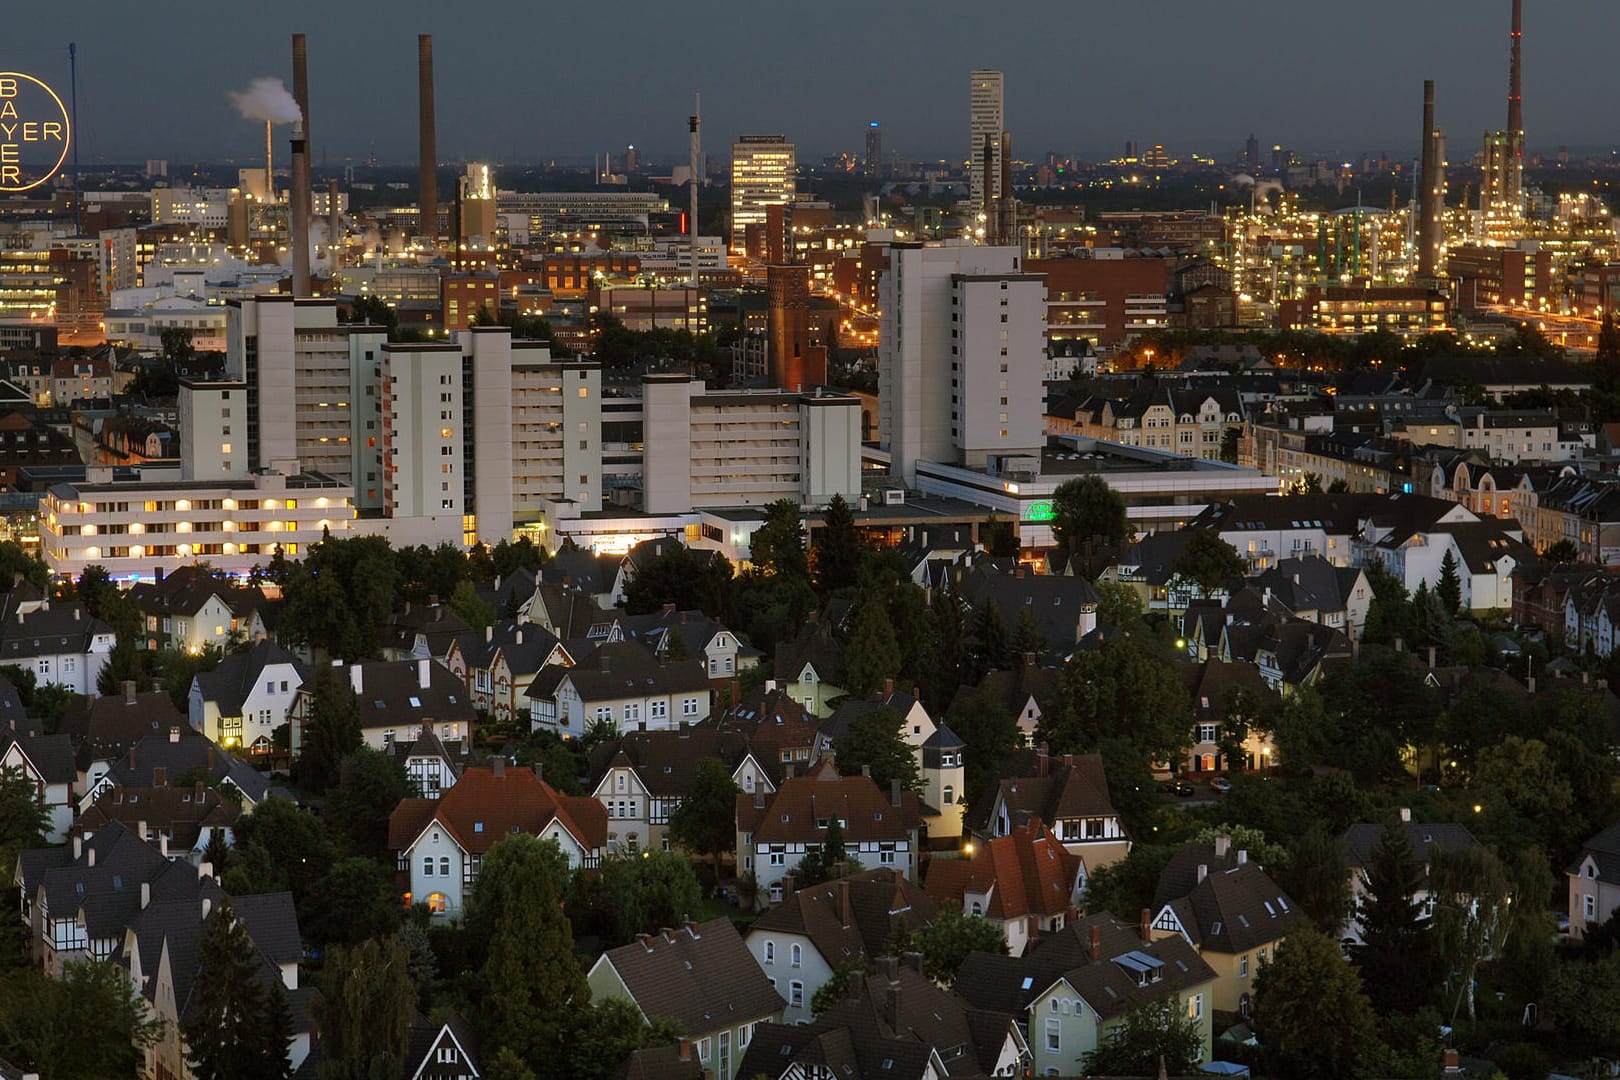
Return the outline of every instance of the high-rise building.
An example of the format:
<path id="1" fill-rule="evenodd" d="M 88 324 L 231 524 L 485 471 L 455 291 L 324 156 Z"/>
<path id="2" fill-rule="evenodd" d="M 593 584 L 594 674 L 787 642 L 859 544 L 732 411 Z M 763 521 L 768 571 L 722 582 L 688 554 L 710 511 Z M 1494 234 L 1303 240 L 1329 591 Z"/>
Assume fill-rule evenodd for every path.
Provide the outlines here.
<path id="1" fill-rule="evenodd" d="M 996 70 L 975 70 L 970 74 L 970 140 L 969 144 L 970 194 L 975 206 L 983 209 L 988 201 L 1000 195 L 1000 154 L 1001 136 L 1005 126 L 1004 103 L 1004 73 Z"/>
<path id="2" fill-rule="evenodd" d="M 732 148 L 731 196 L 732 200 L 731 243 L 734 253 L 746 250 L 746 233 L 749 225 L 764 226 L 769 206 L 784 206 L 793 203 L 796 189 L 796 167 L 795 146 L 781 135 L 741 135 Z"/>
<path id="3" fill-rule="evenodd" d="M 914 482 L 918 460 L 980 468 L 1015 457 L 1039 457 L 1043 442 L 1046 285 L 1044 275 L 1021 272 L 1021 249 L 1015 246 L 971 246 L 960 243 L 906 244 L 891 247 L 889 269 L 880 278 L 879 437 L 891 454 L 891 473 L 909 485 Z"/>
<path id="4" fill-rule="evenodd" d="M 871 120 L 867 128 L 865 138 L 865 150 L 864 165 L 867 172 L 872 175 L 879 175 L 882 171 L 882 143 L 880 122 Z"/>
<path id="5" fill-rule="evenodd" d="M 1260 149 L 1260 142 L 1252 132 L 1245 143 L 1244 158 L 1244 164 L 1252 169 L 1257 169 L 1261 166 Z"/>

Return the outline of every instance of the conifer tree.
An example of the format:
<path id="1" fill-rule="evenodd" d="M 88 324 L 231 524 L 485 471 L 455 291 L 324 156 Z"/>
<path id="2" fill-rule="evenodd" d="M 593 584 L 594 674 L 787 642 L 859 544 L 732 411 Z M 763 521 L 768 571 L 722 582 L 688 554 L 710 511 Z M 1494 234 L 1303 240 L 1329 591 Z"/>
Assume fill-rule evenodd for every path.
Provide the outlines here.
<path id="1" fill-rule="evenodd" d="M 182 1028 L 194 1076 L 201 1080 L 283 1080 L 291 1074 L 287 1051 L 292 1037 L 292 1019 L 278 975 L 257 949 L 245 924 L 237 920 L 227 900 L 204 923 L 198 945 L 198 968 L 191 994 L 196 1009 Z"/>

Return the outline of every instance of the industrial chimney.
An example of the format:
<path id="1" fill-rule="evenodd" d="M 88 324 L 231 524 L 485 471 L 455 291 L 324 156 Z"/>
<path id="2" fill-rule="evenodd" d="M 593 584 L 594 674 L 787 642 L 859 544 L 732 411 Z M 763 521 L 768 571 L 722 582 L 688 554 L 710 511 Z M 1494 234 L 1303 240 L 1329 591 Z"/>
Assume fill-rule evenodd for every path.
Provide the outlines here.
<path id="1" fill-rule="evenodd" d="M 309 102 L 306 36 L 301 33 L 292 34 L 293 82 L 293 95 L 302 115 L 306 142 L 311 138 Z"/>
<path id="2" fill-rule="evenodd" d="M 307 139 L 302 121 L 294 125 L 291 141 L 291 174 L 289 240 L 293 255 L 293 297 L 308 297 L 311 293 L 310 268 L 310 241 L 312 206 L 312 195 L 309 183 Z"/>
<path id="3" fill-rule="evenodd" d="M 419 38 L 419 104 L 420 126 L 419 134 L 421 234 L 431 247 L 437 247 L 438 235 L 438 209 L 437 205 L 435 116 L 432 40 L 431 34 L 421 34 Z"/>
<path id="4" fill-rule="evenodd" d="M 1507 166 L 1507 201 L 1514 209 L 1519 207 L 1522 188 L 1523 153 L 1525 141 L 1522 108 L 1522 0 L 1513 0 L 1510 39 L 1510 85 L 1507 128 L 1510 142 Z"/>
<path id="5" fill-rule="evenodd" d="M 1444 183 L 1439 155 L 1439 144 L 1435 124 L 1434 80 L 1425 80 L 1424 87 L 1421 176 L 1420 176 L 1417 277 L 1432 281 L 1437 275 L 1440 246 Z"/>
<path id="6" fill-rule="evenodd" d="M 329 269 L 333 275 L 342 267 L 343 240 L 339 198 L 339 183 L 337 177 L 330 177 L 328 181 L 328 236 L 327 240 Z"/>

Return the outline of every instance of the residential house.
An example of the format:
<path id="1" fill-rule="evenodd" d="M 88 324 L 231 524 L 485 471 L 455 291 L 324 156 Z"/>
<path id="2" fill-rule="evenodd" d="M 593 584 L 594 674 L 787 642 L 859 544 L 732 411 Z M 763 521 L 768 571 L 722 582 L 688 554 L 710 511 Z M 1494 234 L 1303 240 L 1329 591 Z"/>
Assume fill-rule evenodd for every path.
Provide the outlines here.
<path id="1" fill-rule="evenodd" d="M 1212 844 L 1190 843 L 1177 852 L 1161 873 L 1151 906 L 1155 936 L 1177 935 L 1193 946 L 1216 974 L 1211 1000 L 1215 1010 L 1250 1016 L 1254 981 L 1277 947 L 1302 918 L 1295 903 L 1244 850 L 1232 850 L 1229 836 L 1220 836 Z"/>
<path id="2" fill-rule="evenodd" d="M 631 1002 L 649 1023 L 659 1020 L 674 1021 L 690 1042 L 707 1079 L 732 1080 L 758 1025 L 780 1019 L 784 1000 L 765 976 L 729 919 L 719 918 L 701 924 L 691 923 L 654 934 L 639 934 L 634 942 L 603 952 L 586 975 L 593 1001 L 617 998 Z"/>
<path id="3" fill-rule="evenodd" d="M 659 1045 L 631 1052 L 612 1073 L 610 1080 L 704 1080 L 704 1066 L 696 1059 L 691 1040 L 681 1036 L 673 1045 Z"/>
<path id="4" fill-rule="evenodd" d="M 590 659 L 571 667 L 552 665 L 542 670 L 527 689 L 532 729 L 549 730 L 570 738 L 584 734 L 593 723 L 605 723 L 620 731 L 636 731 L 645 723 L 648 730 L 667 730 L 706 719 L 712 707 L 712 685 L 700 660 L 662 660 L 637 642 L 619 641 L 600 645 Z"/>
<path id="5" fill-rule="evenodd" d="M 844 1077 L 881 1077 L 885 1080 L 945 1080 L 949 1077 L 1008 1077 L 1021 1075 L 1029 1054 L 1020 1025 L 1004 1012 L 968 1007 L 957 997 L 922 974 L 920 954 L 910 953 L 904 963 L 892 956 L 878 958 L 876 972 L 851 974 L 841 1000 L 809 1024 L 775 1023 L 759 1025 L 738 1071 L 741 1076 L 786 1080 L 815 1076 Z"/>
<path id="6" fill-rule="evenodd" d="M 1095 396 L 1080 404 L 1075 413 L 1081 436 L 1129 445 L 1156 448 L 1185 457 L 1219 461 L 1225 432 L 1240 430 L 1246 413 L 1237 390 L 1223 386 L 1172 386 L 1153 380 L 1125 395 L 1111 397 Z"/>
<path id="7" fill-rule="evenodd" d="M 844 695 L 847 678 L 843 644 L 837 639 L 832 621 L 821 619 L 813 612 L 806 624 L 792 640 L 777 643 L 773 671 L 776 682 L 809 712 L 821 718 L 830 714 L 832 701 Z"/>
<path id="8" fill-rule="evenodd" d="M 228 648 L 235 641 L 254 641 L 266 630 L 259 609 L 265 604 L 261 590 L 234 587 L 227 579 L 200 565 L 189 565 L 167 572 L 157 567 L 154 582 L 136 582 L 127 595 L 143 617 L 148 649 L 174 648 L 194 654 L 206 647 Z"/>
<path id="9" fill-rule="evenodd" d="M 0 772 L 16 770 L 34 785 L 38 796 L 48 815 L 49 827 L 45 837 L 47 842 L 60 843 L 65 840 L 75 812 L 73 793 L 77 777 L 74 749 L 69 735 L 19 734 L 8 730 L 0 732 Z"/>
<path id="10" fill-rule="evenodd" d="M 0 664 L 14 665 L 34 673 L 38 685 L 61 685 L 79 694 L 95 694 L 99 675 L 116 641 L 112 627 L 90 615 L 80 601 L 52 601 L 27 582 L 18 582 L 0 604 Z"/>
<path id="11" fill-rule="evenodd" d="M 169 695 L 160 689 L 137 691 L 135 681 L 124 681 L 119 694 L 100 697 L 76 696 L 69 704 L 58 726 L 59 731 L 69 736 L 75 747 L 75 766 L 79 775 L 74 789 L 80 797 L 93 788 L 113 763 L 126 757 L 130 749 L 143 739 L 154 736 L 167 736 L 172 730 L 189 729 L 185 716 L 176 709 Z"/>
<path id="12" fill-rule="evenodd" d="M 1206 596 L 1201 585 L 1182 576 L 1177 569 L 1193 530 L 1182 529 L 1151 533 L 1138 538 L 1100 575 L 1100 579 L 1130 586 L 1145 612 L 1165 612 L 1175 616 L 1196 599 L 1221 599 L 1228 594 L 1226 588 L 1218 588 Z"/>
<path id="13" fill-rule="evenodd" d="M 618 738 L 603 741 L 592 748 L 586 789 L 605 807 L 609 822 L 608 853 L 669 849 L 668 824 L 692 784 L 700 765 L 707 760 L 719 761 L 743 793 L 774 793 L 782 772 L 779 763 L 756 758 L 747 739 L 742 735 L 684 727 L 677 730 L 630 731 Z"/>
<path id="14" fill-rule="evenodd" d="M 1414 900 L 1425 908 L 1425 914 L 1432 914 L 1432 900 L 1426 885 L 1432 858 L 1437 853 L 1450 854 L 1467 847 L 1477 846 L 1478 842 L 1464 825 L 1452 823 L 1421 823 L 1411 821 L 1410 809 L 1402 807 L 1399 827 L 1405 831 L 1416 859 L 1422 864 L 1425 886 L 1414 894 Z M 1346 942 L 1361 943 L 1361 928 L 1354 911 L 1368 891 L 1368 875 L 1373 850 L 1383 837 L 1386 825 L 1374 823 L 1359 823 L 1351 826 L 1339 837 L 1347 856 L 1353 897 L 1352 912 L 1341 935 Z"/>
<path id="15" fill-rule="evenodd" d="M 1045 646 L 1043 661 L 1055 663 L 1071 656 L 1077 642 L 1096 628 L 1099 597 L 1093 585 L 1083 576 L 1064 574 L 1036 574 L 1022 564 L 1011 574 L 1001 572 L 988 560 L 979 563 L 961 582 L 958 591 L 962 599 L 976 610 L 986 604 L 995 605 L 1010 635 L 1028 614 Z"/>
<path id="16" fill-rule="evenodd" d="M 1501 523 L 1493 519 L 1477 519 L 1458 504 L 1441 503 L 1454 508 L 1424 525 L 1430 513 L 1416 517 L 1402 513 L 1407 500 L 1422 498 L 1424 503 L 1441 502 L 1417 496 L 1397 496 L 1389 500 L 1394 513 L 1369 516 L 1354 544 L 1355 558 L 1360 565 L 1380 564 L 1413 593 L 1424 581 L 1433 590 L 1442 579 L 1446 554 L 1453 556 L 1459 581 L 1462 607 L 1468 611 L 1512 608 L 1512 573 L 1520 563 L 1534 556 L 1534 552 L 1522 539 L 1522 533 L 1513 522 Z"/>
<path id="17" fill-rule="evenodd" d="M 1197 1028 L 1203 1063 L 1211 1057 L 1215 971 L 1180 936 L 1155 938 L 1147 920 L 1132 928 L 1105 914 L 1085 916 L 1069 922 L 1062 930 L 1042 937 L 1019 958 L 974 952 L 960 968 L 952 989 L 971 1006 L 1014 1016 L 1025 1022 L 1031 1055 L 1030 1075 L 1082 1076 L 1085 1056 L 1108 1040 L 1132 1006 L 1168 999 Z"/>
<path id="18" fill-rule="evenodd" d="M 1620 563 L 1620 485 L 1608 477 L 1568 476 L 1560 479 L 1538 495 L 1533 520 L 1523 522 L 1526 540 L 1539 552 L 1567 540 L 1575 549 L 1580 562 L 1606 567 Z"/>
<path id="19" fill-rule="evenodd" d="M 636 569 L 644 560 L 667 552 L 668 546 L 680 543 L 672 538 L 659 538 L 638 545 L 625 555 L 602 554 L 583 548 L 572 547 L 558 550 L 539 570 L 539 578 L 544 585 L 561 585 L 590 598 L 598 608 L 606 610 L 622 604 L 625 587 Z"/>
<path id="20" fill-rule="evenodd" d="M 1059 681 L 1059 669 L 1039 665 L 1034 657 L 1025 657 L 1021 663 L 1011 671 L 988 672 L 976 687 L 960 686 L 947 713 L 974 707 L 974 701 L 982 701 L 1015 717 L 1025 747 L 1032 747 L 1036 744 L 1040 721 L 1045 712 L 1056 701 Z"/>
<path id="21" fill-rule="evenodd" d="M 212 741 L 188 728 L 175 725 L 163 734 L 150 735 L 135 741 L 121 757 L 108 762 L 106 770 L 89 783 L 77 801 L 81 813 L 105 793 L 116 788 L 164 787 L 173 784 L 188 790 L 198 781 L 230 790 L 246 813 L 269 796 L 270 783 L 268 776 L 216 746 Z"/>
<path id="22" fill-rule="evenodd" d="M 536 625 L 519 618 L 485 627 L 482 642 L 474 635 L 463 653 L 463 638 L 452 643 L 446 665 L 453 671 L 465 670 L 474 708 L 498 723 L 510 722 L 529 711 L 525 694 L 539 672 L 549 665 L 569 667 L 574 665 L 574 659 L 556 636 Z"/>
<path id="23" fill-rule="evenodd" d="M 445 1019 L 436 1022 L 419 1013 L 407 1028 L 402 1070 L 398 1075 L 408 1080 L 476 1080 L 484 1074 L 480 1070 L 480 1040 L 476 1031 L 452 1010 Z M 291 1080 L 318 1080 L 328 1059 L 318 1032 L 309 1053 Z"/>
<path id="24" fill-rule="evenodd" d="M 402 734 L 393 744 L 393 756 L 404 768 L 417 797 L 431 799 L 437 798 L 456 783 L 467 767 L 473 763 L 471 741 L 465 738 L 447 744 L 437 736 L 431 722 L 425 722 L 413 740 Z"/>
<path id="25" fill-rule="evenodd" d="M 476 879 L 483 856 L 503 837 L 520 833 L 556 840 L 571 866 L 596 866 L 606 845 L 607 817 L 600 803 L 589 797 L 562 795 L 530 768 L 508 767 L 504 758 L 494 757 L 488 766 L 469 767 L 458 782 L 438 798 L 404 799 L 389 817 L 389 846 L 396 854 L 398 875 L 407 901 L 425 903 L 433 914 L 459 918 L 464 914 L 466 896 Z"/>
<path id="26" fill-rule="evenodd" d="M 297 692 L 311 677 L 314 670 L 278 643 L 263 637 L 246 652 L 228 653 L 213 670 L 195 674 L 188 696 L 189 726 L 225 749 L 260 756 L 270 754 L 274 749 L 275 731 L 291 719 Z"/>
<path id="27" fill-rule="evenodd" d="M 659 612 L 637 616 L 627 616 L 623 621 L 626 630 L 631 636 L 647 645 L 662 659 L 677 655 L 702 660 L 710 680 L 728 681 L 741 672 L 755 666 L 763 655 L 761 651 L 742 641 L 728 627 L 697 610 L 677 611 L 674 604 L 666 604 Z M 680 639 L 680 645 L 672 645 L 676 638 Z"/>
<path id="28" fill-rule="evenodd" d="M 478 636 L 473 627 L 446 604 L 439 603 L 436 598 L 425 605 L 407 602 L 402 610 L 393 614 L 384 630 L 383 656 L 385 660 L 396 661 L 428 659 L 446 663 L 453 645 L 460 639 L 470 641 Z"/>
<path id="29" fill-rule="evenodd" d="M 821 753 L 833 752 L 857 718 L 883 708 L 900 717 L 900 733 L 912 752 L 922 784 L 923 823 L 931 843 L 954 848 L 963 831 L 963 818 L 967 793 L 965 787 L 965 742 L 942 723 L 936 723 L 923 705 L 916 689 L 909 693 L 896 690 L 892 679 L 886 679 L 883 689 L 866 699 L 846 699 L 820 726 L 818 749 Z"/>
<path id="30" fill-rule="evenodd" d="M 936 910 L 935 901 L 926 891 L 890 868 L 865 871 L 792 892 L 751 925 L 744 940 L 771 983 L 786 999 L 783 1023 L 802 1023 L 813 1018 L 811 1003 L 822 986 L 850 967 L 877 962 L 900 927 L 914 933 L 931 924 Z"/>
<path id="31" fill-rule="evenodd" d="M 1010 956 L 1021 956 L 1034 938 L 1062 929 L 1076 915 L 1088 876 L 1083 859 L 1067 849 L 1049 827 L 1036 818 L 1006 834 L 971 846 L 967 858 L 932 860 L 926 883 L 928 894 L 938 902 L 990 920 L 1002 928 Z"/>
<path id="32" fill-rule="evenodd" d="M 413 735 L 429 722 L 442 740 L 471 739 L 476 714 L 463 682 L 444 666 L 430 659 L 332 664 L 333 674 L 342 682 L 347 682 L 357 701 L 362 737 L 367 746 L 391 753 L 397 738 Z M 290 715 L 292 752 L 295 757 L 301 752 L 314 701 L 316 681 L 312 676 L 299 688 Z"/>
<path id="33" fill-rule="evenodd" d="M 1251 574 L 1273 567 L 1281 558 L 1319 555 L 1337 567 L 1351 565 L 1351 539 L 1359 532 L 1363 511 L 1382 496 L 1354 493 L 1288 495 L 1283 497 L 1244 496 L 1223 504 L 1212 505 L 1190 524 L 1194 528 L 1213 528 L 1247 560 Z"/>
<path id="34" fill-rule="evenodd" d="M 1266 592 L 1293 615 L 1340 631 L 1352 640 L 1358 640 L 1365 624 L 1373 592 L 1362 567 L 1337 567 L 1317 555 L 1303 558 L 1287 557 L 1279 560 L 1275 567 L 1261 574 L 1249 586 Z"/>
<path id="35" fill-rule="evenodd" d="M 1571 937 L 1580 938 L 1589 929 L 1606 923 L 1620 906 L 1620 823 L 1608 827 L 1585 842 L 1578 854 L 1565 870 L 1568 888 L 1568 921 Z"/>
<path id="36" fill-rule="evenodd" d="M 818 725 L 801 704 L 776 685 L 774 680 L 767 680 L 763 688 L 744 698 L 736 682 L 730 689 L 730 705 L 714 719 L 715 730 L 739 734 L 746 738 L 763 765 L 768 757 L 777 771 L 791 765 L 804 770 L 815 755 L 820 736 Z"/>
<path id="37" fill-rule="evenodd" d="M 1221 745 L 1222 729 L 1227 719 L 1227 710 L 1242 692 L 1263 703 L 1275 694 L 1258 667 L 1250 663 L 1234 663 L 1213 659 L 1178 666 L 1189 688 L 1193 715 L 1192 739 L 1185 767 L 1189 774 L 1206 774 L 1245 770 L 1252 771 L 1270 769 L 1275 751 L 1270 732 L 1252 726 L 1245 734 L 1241 760 L 1228 760 Z"/>
<path id="38" fill-rule="evenodd" d="M 202 863 L 211 840 L 217 834 L 228 847 L 234 844 L 234 827 L 245 811 L 241 802 L 217 788 L 208 788 L 200 779 L 191 786 L 142 786 L 127 788 L 116 785 L 104 790 L 79 815 L 72 830 L 81 835 L 94 835 L 116 821 L 150 843 L 162 838 L 170 855 L 181 854 L 195 867 Z"/>
<path id="39" fill-rule="evenodd" d="M 1045 823 L 1069 852 L 1082 858 L 1087 874 L 1125 858 L 1133 844 L 1111 802 L 1100 755 L 1066 755 L 1053 759 L 1041 748 L 1032 755 L 1033 770 L 1023 769 L 1023 775 L 1000 779 L 987 797 L 970 805 L 984 810 L 972 810 L 968 827 L 983 840 L 1008 835 L 1015 829 L 1029 826 L 1036 820 Z"/>
<path id="40" fill-rule="evenodd" d="M 1257 668 L 1267 686 L 1281 692 L 1316 683 L 1328 662 L 1353 656 L 1353 645 L 1343 632 L 1309 619 L 1296 618 L 1278 598 L 1248 586 L 1233 595 L 1222 610 L 1196 603 L 1183 615 L 1182 632 L 1188 658 L 1196 662 L 1215 660 L 1224 663 L 1251 664 Z"/>
<path id="41" fill-rule="evenodd" d="M 788 776 L 774 794 L 759 790 L 737 795 L 736 814 L 738 872 L 753 874 L 772 904 L 782 901 L 785 880 L 808 853 L 822 849 L 831 822 L 839 821 L 847 854 L 867 867 L 892 869 L 909 879 L 916 880 L 921 832 L 921 806 L 918 797 L 895 781 L 886 795 L 869 776 L 842 777 L 830 759 L 823 758 L 803 776 Z"/>

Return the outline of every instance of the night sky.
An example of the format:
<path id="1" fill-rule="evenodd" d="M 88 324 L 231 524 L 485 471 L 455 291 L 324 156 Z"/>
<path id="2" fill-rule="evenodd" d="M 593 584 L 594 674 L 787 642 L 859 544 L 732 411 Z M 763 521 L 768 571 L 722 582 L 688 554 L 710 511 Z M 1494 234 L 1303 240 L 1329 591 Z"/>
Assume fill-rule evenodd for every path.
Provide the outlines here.
<path id="1" fill-rule="evenodd" d="M 882 121 L 885 149 L 916 159 L 966 156 L 968 70 L 984 66 L 1007 71 L 1007 119 L 1016 155 L 1031 159 L 1050 149 L 1091 158 L 1118 155 L 1126 139 L 1229 160 L 1249 133 L 1308 155 L 1415 154 L 1424 77 L 1437 79 L 1438 117 L 1453 161 L 1474 153 L 1483 131 L 1506 123 L 1509 0 L 1236 0 L 1044 0 L 1020 3 L 868 1 L 809 4 L 689 2 L 552 3 L 547 0 L 408 0 L 212 5 L 95 1 L 83 4 L 31 4 L 8 12 L 0 66 L 39 74 L 67 94 L 67 41 L 79 46 L 81 154 L 85 162 L 221 160 L 258 153 L 263 129 L 236 116 L 228 95 L 259 75 L 291 79 L 289 33 L 309 34 L 314 155 L 335 164 L 374 151 L 383 162 L 408 162 L 416 156 L 416 33 L 435 35 L 440 160 L 577 161 L 633 143 L 653 158 L 683 155 L 691 89 L 703 90 L 705 150 L 720 156 L 740 132 L 784 132 L 799 145 L 801 162 L 839 151 L 860 152 L 867 121 Z M 1616 0 L 1526 0 L 1525 115 L 1531 152 L 1615 144 L 1620 88 L 1611 75 Z"/>

